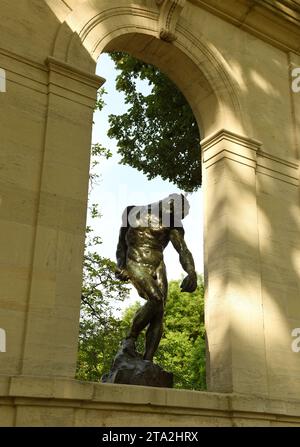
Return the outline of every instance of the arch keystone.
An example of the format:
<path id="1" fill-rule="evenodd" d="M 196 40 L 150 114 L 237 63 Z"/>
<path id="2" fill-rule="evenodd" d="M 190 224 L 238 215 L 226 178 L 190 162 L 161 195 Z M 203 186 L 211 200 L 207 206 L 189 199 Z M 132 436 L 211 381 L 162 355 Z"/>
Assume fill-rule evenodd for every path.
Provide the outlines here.
<path id="1" fill-rule="evenodd" d="M 186 4 L 186 0 L 156 0 L 157 5 L 160 6 L 159 25 L 159 37 L 163 40 L 170 42 L 176 40 L 176 26 L 183 9 Z"/>

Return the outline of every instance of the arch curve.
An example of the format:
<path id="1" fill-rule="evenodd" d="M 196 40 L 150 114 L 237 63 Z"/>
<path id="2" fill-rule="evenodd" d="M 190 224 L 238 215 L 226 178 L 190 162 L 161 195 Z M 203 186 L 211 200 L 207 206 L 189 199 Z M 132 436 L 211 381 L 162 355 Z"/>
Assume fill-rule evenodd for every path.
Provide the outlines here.
<path id="1" fill-rule="evenodd" d="M 159 14 L 154 2 L 142 1 L 136 2 L 134 6 L 128 6 L 128 2 L 119 0 L 117 5 L 112 6 L 107 0 L 99 0 L 92 3 L 82 2 L 67 16 L 58 33 L 54 48 L 53 56 L 93 73 L 96 61 L 102 52 L 117 50 L 127 52 L 138 58 L 155 65 L 175 82 L 190 103 L 198 123 L 202 139 L 221 129 L 226 129 L 244 136 L 246 127 L 249 135 L 249 124 L 240 104 L 239 86 L 232 75 L 230 67 L 218 50 L 201 36 L 190 31 L 184 17 L 180 17 L 176 31 L 177 40 L 171 43 L 164 42 L 158 38 L 158 24 Z"/>

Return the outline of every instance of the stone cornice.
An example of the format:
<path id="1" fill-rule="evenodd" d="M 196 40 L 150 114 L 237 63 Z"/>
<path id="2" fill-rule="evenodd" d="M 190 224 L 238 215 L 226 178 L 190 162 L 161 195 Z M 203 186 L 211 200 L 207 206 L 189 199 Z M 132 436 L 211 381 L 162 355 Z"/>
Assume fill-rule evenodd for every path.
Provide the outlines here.
<path id="1" fill-rule="evenodd" d="M 105 79 L 97 75 L 92 74 L 79 69 L 78 68 L 63 61 L 61 61 L 53 57 L 47 57 L 46 63 L 51 71 L 52 71 L 69 78 L 86 84 L 92 87 L 99 88 L 105 81 Z"/>
<path id="2" fill-rule="evenodd" d="M 263 6 L 270 9 L 282 18 L 286 20 L 296 24 L 296 25 L 300 26 L 300 3 L 294 0 L 283 0 L 279 1 L 271 0 L 263 0 L 261 2 Z"/>
<path id="3" fill-rule="evenodd" d="M 257 153 L 256 172 L 291 184 L 295 186 L 299 186 L 299 167 L 297 163 L 293 160 L 288 160 L 277 157 L 272 154 L 265 152 L 261 150 L 258 150 Z"/>
<path id="4" fill-rule="evenodd" d="M 201 141 L 201 147 L 204 152 L 206 151 L 220 142 L 224 140 L 237 144 L 241 146 L 246 147 L 256 152 L 261 147 L 262 143 L 256 140 L 242 136 L 230 131 L 225 129 L 221 129 L 221 130 L 207 137 Z"/>
<path id="5" fill-rule="evenodd" d="M 225 158 L 244 164 L 254 168 L 256 167 L 256 154 L 261 146 L 261 143 L 253 139 L 242 136 L 222 128 L 221 130 L 209 136 L 201 141 L 201 146 L 203 157 L 203 162 L 206 168 L 208 168 L 214 164 Z"/>
<path id="6" fill-rule="evenodd" d="M 293 0 L 234 0 L 227 0 L 221 2 L 217 0 L 187 0 L 191 3 L 201 7 L 229 22 L 249 32 L 279 48 L 285 51 L 291 51 L 300 54 L 300 5 L 299 1 Z"/>
<path id="7" fill-rule="evenodd" d="M 71 65 L 52 57 L 48 57 L 46 63 L 49 69 L 49 74 L 48 87 L 49 93 L 59 96 L 71 101 L 76 102 L 94 109 L 97 89 L 106 81 L 102 77 L 83 71 Z"/>
<path id="8" fill-rule="evenodd" d="M 206 169 L 223 160 L 226 159 L 245 165 L 255 169 L 256 173 L 269 176 L 275 179 L 280 180 L 295 186 L 299 186 L 299 166 L 296 160 L 284 159 L 262 150 L 262 143 L 253 139 L 235 133 L 225 129 L 221 130 L 209 136 L 201 141 L 201 145 L 203 157 L 203 163 Z"/>

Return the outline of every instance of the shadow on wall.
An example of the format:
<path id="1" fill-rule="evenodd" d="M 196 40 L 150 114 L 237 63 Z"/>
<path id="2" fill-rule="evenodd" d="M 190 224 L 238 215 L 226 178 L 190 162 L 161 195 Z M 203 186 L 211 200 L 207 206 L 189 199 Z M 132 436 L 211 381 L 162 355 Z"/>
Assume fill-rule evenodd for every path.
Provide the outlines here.
<path id="1" fill-rule="evenodd" d="M 287 386 L 289 397 L 295 397 L 295 384 L 300 387 L 300 382 L 297 377 L 298 359 L 291 349 L 291 330 L 300 325 L 299 282 L 299 247 L 297 242 L 300 228 L 298 213 L 298 187 L 287 177 L 265 174 L 262 169 L 257 168 L 256 172 L 255 189 L 247 183 L 237 162 L 231 161 L 226 166 L 229 178 L 233 179 L 229 196 L 225 197 L 221 194 L 214 198 L 214 213 L 209 216 L 208 232 L 212 228 L 218 228 L 218 235 L 212 240 L 216 251 L 210 246 L 209 277 L 217 277 L 219 272 L 214 272 L 214 260 L 223 256 L 219 249 L 225 239 L 224 256 L 229 264 L 225 266 L 225 271 L 230 275 L 233 305 L 232 311 L 239 325 L 224 330 L 224 338 L 244 340 L 242 344 L 254 352 L 257 347 L 246 327 L 259 316 L 251 308 L 258 309 L 257 302 L 253 303 L 249 297 L 253 292 L 253 281 L 260 277 L 260 282 L 256 284 L 263 311 L 264 346 L 269 376 L 267 387 L 272 395 L 276 395 L 280 380 Z M 156 39 L 153 35 L 136 32 L 123 31 L 123 35 L 103 41 L 101 36 L 112 31 L 104 21 L 96 23 L 96 13 L 94 27 L 83 24 L 81 28 L 86 34 L 81 34 L 89 45 L 87 34 L 93 28 L 94 50 L 93 58 L 104 51 L 125 51 L 140 59 L 155 65 L 169 76 L 177 85 L 190 103 L 198 122 L 201 134 L 207 136 L 220 126 L 221 106 L 234 128 L 249 135 L 250 127 L 255 135 L 258 126 L 262 134 L 272 129 L 274 146 L 267 149 L 283 156 L 287 156 L 284 141 L 289 141 L 288 148 L 293 144 L 290 125 L 283 125 L 279 132 L 273 123 L 278 121 L 280 110 L 285 106 L 285 113 L 290 105 L 282 101 L 281 93 L 277 88 L 281 75 L 286 78 L 287 96 L 289 74 L 285 72 L 286 68 L 275 56 L 268 63 L 268 70 L 266 70 L 262 55 L 255 57 L 249 53 L 252 63 L 249 67 L 241 65 L 239 61 L 233 57 L 234 52 L 226 56 L 227 86 L 235 85 L 240 96 L 238 100 L 242 109 L 247 110 L 247 105 L 253 102 L 253 88 L 260 90 L 260 101 L 265 114 L 249 117 L 235 116 L 232 108 L 226 105 L 220 79 L 214 79 L 212 75 L 207 78 L 194 63 L 191 57 L 186 56 L 179 48 Z M 218 227 L 219 217 L 224 205 L 230 209 L 230 227 L 225 229 Z M 247 223 L 247 203 L 255 203 L 257 208 L 256 221 L 252 213 Z M 218 276 L 219 288 L 226 288 L 226 278 Z M 266 77 L 270 71 L 270 64 L 274 65 L 273 78 Z M 243 290 L 244 296 L 235 296 L 234 290 Z M 253 236 L 248 234 L 253 230 L 258 234 Z M 285 369 L 284 364 L 289 364 L 289 372 Z M 243 40 L 235 46 L 244 45 Z M 249 128 L 245 130 L 245 121 Z"/>
<path id="2" fill-rule="evenodd" d="M 210 241 L 209 276 L 219 281 L 219 287 L 226 287 L 225 278 L 219 275 L 218 268 L 214 272 L 214 262 L 222 256 L 220 249 L 225 237 L 224 254 L 228 263 L 223 271 L 230 277 L 231 297 L 231 309 L 236 322 L 234 327 L 224 327 L 224 340 L 237 339 L 255 353 L 255 343 L 247 331 L 247 327 L 258 315 L 251 312 L 252 302 L 247 295 L 253 291 L 252 277 L 257 279 L 259 271 L 262 300 L 264 350 L 267 361 L 269 394 L 282 395 L 279 387 L 283 388 L 287 397 L 294 397 L 300 392 L 299 359 L 291 349 L 291 330 L 300 325 L 299 280 L 299 233 L 300 227 L 298 207 L 299 201 L 298 187 L 286 177 L 282 178 L 275 173 L 266 175 L 261 168 L 256 170 L 256 188 L 249 186 L 233 160 L 226 165 L 229 181 L 233 180 L 230 190 L 231 196 L 215 195 L 214 212 L 209 215 L 208 231 L 219 230 Z M 272 128 L 274 147 L 268 149 L 286 156 L 285 140 L 291 144 L 290 129 L 283 123 L 281 129 L 274 129 L 274 122 L 279 123 L 280 109 L 286 112 L 288 105 L 282 101 L 276 87 L 279 77 L 272 80 L 266 78 L 264 66 L 259 64 L 247 72 L 231 54 L 227 64 L 233 67 L 232 73 L 222 66 L 224 78 L 217 76 L 218 70 L 203 74 L 190 55 L 185 55 L 177 44 L 171 45 L 156 39 L 153 30 L 144 31 L 144 18 L 132 13 L 130 28 L 126 25 L 127 13 L 119 11 L 118 15 L 123 15 L 122 36 L 116 37 L 117 29 L 113 30 L 110 20 L 98 20 L 102 13 L 97 6 L 97 2 L 78 3 L 86 8 L 81 15 L 80 10 L 73 12 L 67 2 L 50 0 L 46 3 L 34 0 L 30 5 L 32 23 L 23 23 L 7 41 L 2 43 L 12 53 L 18 46 L 21 35 L 25 43 L 23 56 L 40 63 L 45 61 L 45 54 L 53 56 L 76 67 L 90 72 L 95 71 L 95 60 L 102 51 L 122 50 L 156 65 L 176 83 L 188 100 L 198 121 L 201 135 L 206 136 L 226 125 L 243 134 L 249 134 L 249 129 L 258 127 L 263 135 Z M 52 343 L 46 328 L 53 322 L 52 333 L 63 332 L 64 322 L 57 318 L 56 310 L 51 314 L 41 306 L 41 314 L 27 312 L 33 300 L 33 289 L 29 284 L 23 297 L 16 288 L 11 305 L 17 309 L 25 308 L 14 338 L 24 352 L 27 341 L 28 330 L 33 328 L 32 319 L 43 317 L 47 323 L 39 341 L 40 345 Z M 256 116 L 245 117 L 245 112 L 253 100 L 253 89 L 255 85 L 260 91 L 261 108 L 266 112 L 259 122 Z M 34 252 L 38 236 L 35 229 L 30 240 L 30 256 L 22 265 L 16 258 L 16 269 L 25 268 L 28 274 L 28 283 L 32 278 L 30 274 L 36 261 Z M 35 191 L 33 216 L 37 216 L 39 211 L 39 186 L 41 170 L 28 179 L 28 190 Z M 48 259 L 54 259 L 51 269 L 59 276 L 68 275 L 68 271 L 62 269 L 56 246 L 49 248 Z M 32 118 L 34 113 L 37 122 L 47 113 L 46 109 L 34 111 L 29 101 L 23 107 L 21 119 L 27 114 Z M 243 228 L 248 201 L 257 205 L 256 221 L 252 220 Z M 12 129 L 13 138 L 6 147 L 7 161 L 13 164 L 12 149 L 19 146 L 19 138 Z M 225 205 L 230 211 L 230 226 L 225 229 L 218 227 L 220 214 Z M 55 223 L 55 230 L 58 235 L 64 226 L 66 217 L 62 211 Z M 80 298 L 80 289 L 74 293 L 72 284 L 65 281 L 64 294 Z M 28 18 L 28 1 L 20 3 L 18 13 L 20 18 Z M 23 150 L 32 146 L 32 135 L 23 134 Z M 20 251 L 16 241 L 12 240 L 7 258 Z M 255 228 L 259 223 L 257 238 L 248 236 L 248 229 L 252 223 Z M 38 143 L 36 148 L 39 158 L 37 162 L 42 168 L 43 154 Z M 50 269 L 47 264 L 38 266 L 41 273 L 47 276 Z M 67 313 L 69 309 L 60 296 L 59 309 Z M 32 172 L 29 159 L 22 168 L 22 172 Z M 208 43 L 206 55 L 202 54 L 204 68 L 210 54 Z M 13 5 L 6 2 L 5 6 L 14 17 Z M 65 149 L 71 151 L 72 140 L 68 139 Z M 244 290 L 243 296 L 234 296 L 235 286 L 237 291 Z M 82 39 L 94 51 L 89 52 L 82 43 Z M 72 15 L 69 25 L 64 21 L 68 14 Z M 23 215 L 15 215 L 15 220 L 22 222 Z M 51 4 L 55 6 L 58 16 L 52 13 Z M 14 171 L 14 182 L 18 182 L 18 172 Z M 60 120 L 73 120 L 61 114 Z M 12 373 L 23 368 L 18 364 Z M 73 312 L 79 319 L 79 308 Z M 276 58 L 272 61 L 276 73 Z M 53 343 L 53 357 L 57 353 Z M 4 321 L 9 321 L 3 310 Z M 39 308 L 38 299 L 33 303 Z M 15 352 L 15 358 L 23 357 Z M 1 206 L 2 213 L 8 210 Z M 16 106 L 14 113 L 20 113 Z M 246 358 L 246 351 L 240 355 Z M 258 257 L 257 243 L 260 249 Z M 237 81 L 238 72 L 241 78 Z M 287 72 L 284 79 L 289 77 Z"/>

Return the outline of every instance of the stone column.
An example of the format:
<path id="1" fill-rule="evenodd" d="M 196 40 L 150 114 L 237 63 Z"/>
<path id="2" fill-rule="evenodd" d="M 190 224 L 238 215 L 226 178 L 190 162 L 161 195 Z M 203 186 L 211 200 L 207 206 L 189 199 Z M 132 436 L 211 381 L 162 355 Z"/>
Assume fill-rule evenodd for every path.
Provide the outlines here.
<path id="1" fill-rule="evenodd" d="M 203 161 L 203 186 L 205 197 L 205 264 L 206 292 L 206 321 L 208 352 L 208 390 L 223 392 L 235 392 L 267 395 L 267 377 L 261 287 L 261 275 L 257 213 L 256 174 L 256 157 L 261 143 L 225 130 L 220 131 L 202 141 Z"/>
<path id="2" fill-rule="evenodd" d="M 35 230 L 32 268 L 28 302 L 27 306 L 20 373 L 26 375 L 48 375 L 74 377 L 77 355 L 80 301 L 81 297 L 82 269 L 87 203 L 92 120 L 97 90 L 103 82 L 102 78 L 86 73 L 53 58 L 48 58 L 47 63 L 49 69 L 48 90 L 48 101 L 45 136 Z"/>

